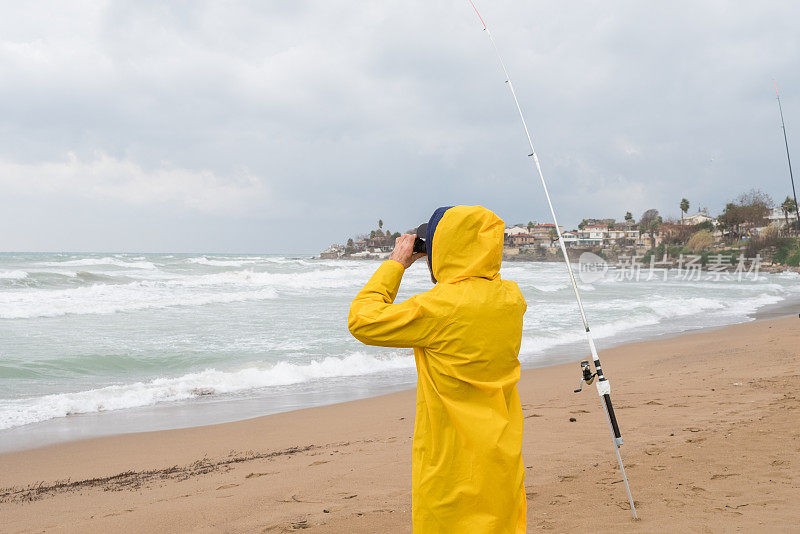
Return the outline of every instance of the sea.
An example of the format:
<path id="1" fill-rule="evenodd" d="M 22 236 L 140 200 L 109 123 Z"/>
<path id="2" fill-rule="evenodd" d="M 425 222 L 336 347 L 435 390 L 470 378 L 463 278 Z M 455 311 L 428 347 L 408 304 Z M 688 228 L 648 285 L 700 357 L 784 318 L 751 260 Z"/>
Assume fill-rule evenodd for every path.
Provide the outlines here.
<path id="1" fill-rule="evenodd" d="M 379 265 L 375 261 L 321 260 L 301 255 L 2 253 L 0 257 L 0 452 L 101 435 L 203 425 L 357 399 L 415 387 L 414 359 L 411 350 L 362 346 L 347 331 L 347 316 L 350 301 Z M 706 273 L 692 279 L 675 270 L 632 274 L 612 267 L 602 278 L 579 283 L 586 313 L 600 351 L 617 344 L 755 320 L 760 311 L 776 307 L 788 310 L 800 301 L 800 276 L 796 273 L 753 273 L 737 277 Z M 505 264 L 500 275 L 518 283 L 527 301 L 520 360 L 525 368 L 577 361 L 587 356 L 585 336 L 567 272 L 562 263 L 515 262 Z M 432 288 L 425 262 L 418 262 L 405 273 L 398 300 Z M 613 364 L 605 371 L 614 379 Z M 566 392 L 576 385 L 563 384 Z"/>

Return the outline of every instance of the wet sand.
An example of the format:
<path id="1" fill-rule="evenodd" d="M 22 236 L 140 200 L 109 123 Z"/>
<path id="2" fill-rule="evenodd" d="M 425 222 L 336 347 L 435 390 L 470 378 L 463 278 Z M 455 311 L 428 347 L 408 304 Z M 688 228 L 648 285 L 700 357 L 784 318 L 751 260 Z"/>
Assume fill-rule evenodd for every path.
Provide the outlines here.
<path id="1" fill-rule="evenodd" d="M 800 516 L 800 430 L 797 423 L 800 337 L 800 319 L 795 317 L 761 321 L 659 340 L 624 345 L 600 352 L 626 443 L 622 450 L 641 520 L 632 520 L 606 423 L 593 385 L 580 394 L 571 393 L 578 380 L 577 363 L 523 371 L 520 389 L 525 416 L 524 454 L 527 476 L 529 530 L 612 532 L 719 531 L 795 532 Z M 410 532 L 410 455 L 415 391 L 407 391 L 364 400 L 285 413 L 221 425 L 123 435 L 67 443 L 0 455 L 0 532 L 138 532 L 147 531 L 198 532 Z"/>

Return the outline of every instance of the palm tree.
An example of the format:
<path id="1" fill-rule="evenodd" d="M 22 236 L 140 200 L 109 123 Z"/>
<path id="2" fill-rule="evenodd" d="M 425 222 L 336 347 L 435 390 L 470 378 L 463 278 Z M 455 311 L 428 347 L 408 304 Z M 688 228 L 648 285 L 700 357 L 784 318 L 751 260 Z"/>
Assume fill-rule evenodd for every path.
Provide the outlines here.
<path id="1" fill-rule="evenodd" d="M 789 227 L 788 214 L 795 212 L 795 202 L 791 197 L 787 196 L 783 203 L 780 206 L 784 214 L 785 220 L 785 225 L 788 233 L 789 231 Z"/>
<path id="2" fill-rule="evenodd" d="M 630 221 L 633 220 L 633 216 L 631 212 L 629 211 L 628 210 L 625 214 L 624 218 L 626 221 Z"/>
<path id="3" fill-rule="evenodd" d="M 685 213 L 687 213 L 690 207 L 690 203 L 688 199 L 684 198 L 683 197 L 680 203 L 680 209 L 682 213 L 681 222 L 682 226 L 683 224 L 683 218 Z"/>
<path id="4" fill-rule="evenodd" d="M 662 224 L 661 217 L 656 217 L 658 218 L 653 219 L 649 222 L 648 229 L 651 239 L 655 244 L 654 237 L 656 232 Z"/>

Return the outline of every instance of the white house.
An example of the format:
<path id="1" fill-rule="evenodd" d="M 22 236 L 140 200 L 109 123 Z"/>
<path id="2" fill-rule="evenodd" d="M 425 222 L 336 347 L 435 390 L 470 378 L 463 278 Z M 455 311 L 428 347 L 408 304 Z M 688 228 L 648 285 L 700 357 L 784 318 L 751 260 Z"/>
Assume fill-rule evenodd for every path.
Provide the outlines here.
<path id="1" fill-rule="evenodd" d="M 504 232 L 506 236 L 518 235 L 523 234 L 529 234 L 527 227 L 518 225 L 517 226 L 505 228 Z"/>
<path id="2" fill-rule="evenodd" d="M 694 214 L 686 216 L 682 218 L 682 224 L 685 225 L 692 226 L 703 223 L 707 221 L 713 221 L 713 218 L 702 212 L 699 212 Z"/>
<path id="3" fill-rule="evenodd" d="M 578 238 L 576 232 L 565 231 L 567 232 L 562 232 L 562 238 L 564 242 L 565 246 L 569 247 L 577 245 Z"/>
<path id="4" fill-rule="evenodd" d="M 787 214 L 786 215 L 780 207 L 775 207 L 768 216 L 770 223 L 780 228 L 784 227 L 786 224 L 787 218 L 790 226 L 794 224 L 797 219 L 796 211 L 792 211 Z"/>
<path id="5" fill-rule="evenodd" d="M 577 236 L 577 246 L 588 247 L 602 246 L 604 240 L 608 232 L 608 227 L 603 225 L 586 225 L 583 229 L 578 231 Z"/>

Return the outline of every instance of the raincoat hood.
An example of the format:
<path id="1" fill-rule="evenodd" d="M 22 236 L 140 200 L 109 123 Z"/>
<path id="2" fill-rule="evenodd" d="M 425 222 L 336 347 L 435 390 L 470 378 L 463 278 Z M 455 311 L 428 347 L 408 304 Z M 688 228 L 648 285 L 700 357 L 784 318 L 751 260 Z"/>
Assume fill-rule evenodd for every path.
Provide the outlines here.
<path id="1" fill-rule="evenodd" d="M 492 280 L 498 277 L 501 263 L 505 223 L 493 212 L 481 206 L 456 206 L 437 209 L 428 225 L 428 232 L 433 235 L 426 240 L 430 247 L 428 260 L 431 272 L 436 281 L 450 283 L 473 277 L 483 278 Z"/>

